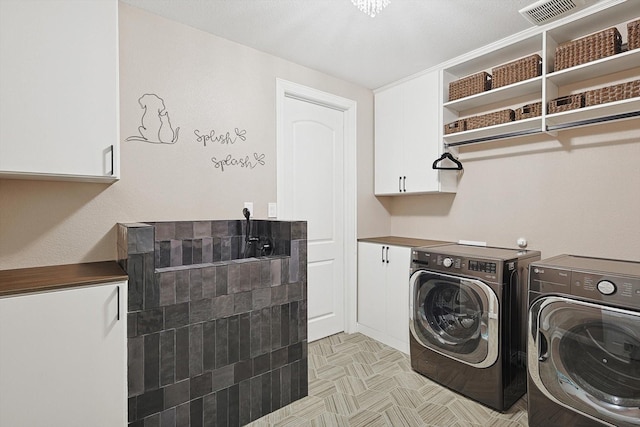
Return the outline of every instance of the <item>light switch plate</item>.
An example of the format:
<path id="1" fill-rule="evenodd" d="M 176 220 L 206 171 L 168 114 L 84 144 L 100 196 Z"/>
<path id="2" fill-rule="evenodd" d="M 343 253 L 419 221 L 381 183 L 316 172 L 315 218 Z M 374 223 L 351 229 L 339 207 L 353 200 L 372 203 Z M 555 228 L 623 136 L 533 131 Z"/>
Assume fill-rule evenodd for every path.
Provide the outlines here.
<path id="1" fill-rule="evenodd" d="M 268 217 L 271 218 L 277 218 L 277 204 L 272 202 L 271 202 L 269 203 L 268 204 Z"/>

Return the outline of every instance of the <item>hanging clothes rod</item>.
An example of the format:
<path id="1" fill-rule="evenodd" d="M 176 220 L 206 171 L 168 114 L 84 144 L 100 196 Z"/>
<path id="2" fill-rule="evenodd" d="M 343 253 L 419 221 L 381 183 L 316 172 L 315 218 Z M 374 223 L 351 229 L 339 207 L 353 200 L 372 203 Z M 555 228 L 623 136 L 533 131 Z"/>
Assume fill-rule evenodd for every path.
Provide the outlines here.
<path id="1" fill-rule="evenodd" d="M 445 143 L 445 148 L 449 147 L 453 147 L 485 142 L 502 139 L 504 139 L 541 133 L 540 129 L 531 129 L 533 130 L 528 130 L 503 134 L 499 135 L 480 138 L 457 142 Z"/>
<path id="2" fill-rule="evenodd" d="M 630 112 L 602 117 L 583 120 L 555 125 L 548 125 L 545 132 L 552 132 L 565 129 L 576 128 L 608 122 L 633 118 L 640 116 L 640 111 L 632 111 Z M 518 137 L 543 133 L 540 129 L 536 128 L 537 129 L 532 129 L 479 138 L 456 142 L 444 143 L 445 148 L 474 144 L 503 139 Z"/>

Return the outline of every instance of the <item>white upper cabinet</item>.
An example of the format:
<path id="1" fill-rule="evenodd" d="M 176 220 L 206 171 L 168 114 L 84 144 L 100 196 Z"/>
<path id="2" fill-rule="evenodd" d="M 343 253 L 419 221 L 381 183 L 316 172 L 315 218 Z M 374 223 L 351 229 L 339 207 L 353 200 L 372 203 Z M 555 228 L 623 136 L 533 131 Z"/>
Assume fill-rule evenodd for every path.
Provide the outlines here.
<path id="1" fill-rule="evenodd" d="M 118 56 L 118 0 L 73 1 L 69 0 L 1 0 L 0 5 L 0 178 L 32 178 L 71 179 L 110 182 L 119 178 L 119 119 Z"/>
<path id="2" fill-rule="evenodd" d="M 442 154 L 440 107 L 441 92 L 440 71 L 432 71 L 375 93 L 375 195 L 392 195 L 446 192 L 455 192 L 457 173 L 453 171 L 441 171 L 432 169 L 432 164 Z"/>

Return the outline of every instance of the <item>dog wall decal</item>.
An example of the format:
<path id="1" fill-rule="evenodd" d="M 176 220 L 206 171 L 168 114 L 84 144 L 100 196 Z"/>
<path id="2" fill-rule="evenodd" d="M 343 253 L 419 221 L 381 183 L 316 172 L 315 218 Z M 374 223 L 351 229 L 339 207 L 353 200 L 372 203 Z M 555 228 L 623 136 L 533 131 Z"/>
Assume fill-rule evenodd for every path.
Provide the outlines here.
<path id="1" fill-rule="evenodd" d="M 138 102 L 143 111 L 141 120 L 141 124 L 138 128 L 139 135 L 134 135 L 126 138 L 126 141 L 138 141 L 159 144 L 173 144 L 177 142 L 180 128 L 178 127 L 174 130 L 171 124 L 170 118 L 163 99 L 155 94 L 144 94 L 139 98 Z"/>

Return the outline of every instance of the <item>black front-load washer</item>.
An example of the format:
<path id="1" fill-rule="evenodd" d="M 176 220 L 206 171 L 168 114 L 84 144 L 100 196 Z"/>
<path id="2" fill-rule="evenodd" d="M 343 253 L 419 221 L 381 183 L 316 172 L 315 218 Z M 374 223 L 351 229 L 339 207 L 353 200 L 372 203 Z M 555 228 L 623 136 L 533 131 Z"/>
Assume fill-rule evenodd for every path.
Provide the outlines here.
<path id="1" fill-rule="evenodd" d="M 412 368 L 419 373 L 461 394 L 499 411 L 505 411 L 524 394 L 526 389 L 526 354 L 525 349 L 526 291 L 527 267 L 533 261 L 540 259 L 540 252 L 534 251 L 453 244 L 435 247 L 413 248 L 410 287 L 410 356 Z"/>

